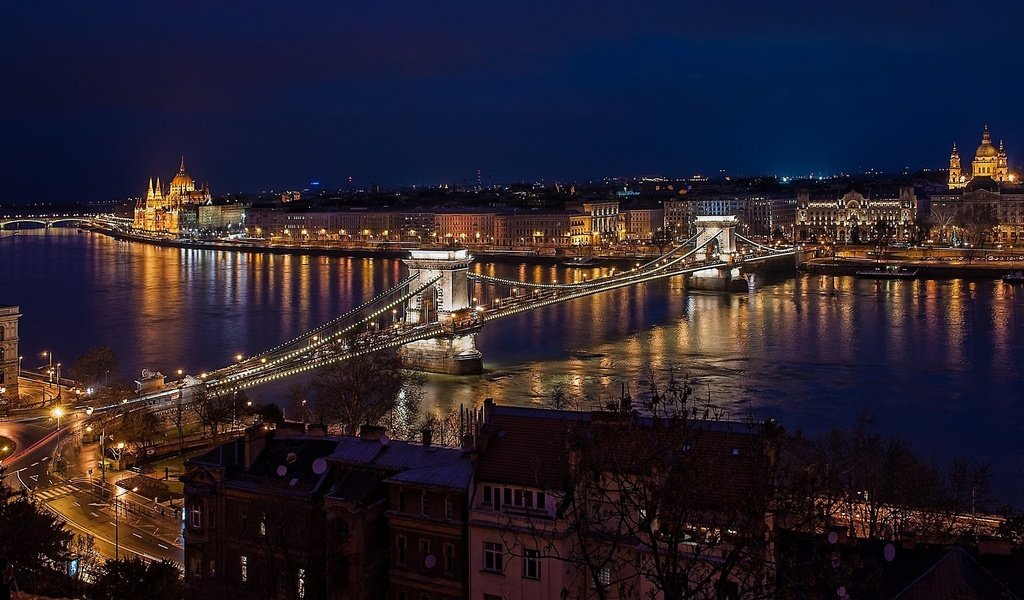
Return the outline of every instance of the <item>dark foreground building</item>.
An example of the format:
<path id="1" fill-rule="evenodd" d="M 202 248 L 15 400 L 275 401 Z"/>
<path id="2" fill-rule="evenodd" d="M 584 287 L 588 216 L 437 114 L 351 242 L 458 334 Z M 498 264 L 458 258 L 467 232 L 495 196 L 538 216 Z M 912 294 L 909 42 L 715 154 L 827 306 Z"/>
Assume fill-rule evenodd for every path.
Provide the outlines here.
<path id="1" fill-rule="evenodd" d="M 468 454 L 460 450 L 433 446 L 427 433 L 422 443 L 389 441 L 380 428 L 364 427 L 360 437 L 331 437 L 318 428 L 289 423 L 276 429 L 262 424 L 250 428 L 244 438 L 227 443 L 188 463 L 185 477 L 186 510 L 185 545 L 186 579 L 191 595 L 198 598 L 319 598 L 447 600 L 466 599 L 466 495 L 472 471 Z"/>

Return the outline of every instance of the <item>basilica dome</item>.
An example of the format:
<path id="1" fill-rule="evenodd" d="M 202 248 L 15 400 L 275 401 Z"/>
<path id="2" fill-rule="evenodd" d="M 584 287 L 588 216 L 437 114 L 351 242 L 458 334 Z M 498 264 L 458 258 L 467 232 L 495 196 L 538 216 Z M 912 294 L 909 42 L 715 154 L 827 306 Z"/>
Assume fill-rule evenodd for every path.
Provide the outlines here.
<path id="1" fill-rule="evenodd" d="M 983 136 L 981 144 L 977 148 L 975 156 L 977 158 L 993 158 L 998 157 L 999 153 L 998 149 L 991 143 L 991 136 L 987 126 L 983 130 Z"/>
<path id="2" fill-rule="evenodd" d="M 998 150 L 989 140 L 985 140 L 976 150 L 976 158 L 993 158 L 998 156 Z"/>

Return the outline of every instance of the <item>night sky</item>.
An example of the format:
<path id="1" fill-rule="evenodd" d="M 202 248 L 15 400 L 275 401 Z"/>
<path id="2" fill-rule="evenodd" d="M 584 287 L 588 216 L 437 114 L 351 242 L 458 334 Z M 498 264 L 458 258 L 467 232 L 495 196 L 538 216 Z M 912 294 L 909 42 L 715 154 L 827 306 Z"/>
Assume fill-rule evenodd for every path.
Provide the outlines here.
<path id="1" fill-rule="evenodd" d="M 194 178 L 210 181 L 213 193 L 301 188 L 313 180 L 342 187 L 350 175 L 356 186 L 474 181 L 479 168 L 485 183 L 524 180 L 578 180 L 619 175 L 762 174 L 797 174 L 945 166 L 951 142 L 958 141 L 968 163 L 986 122 L 1006 143 L 1012 165 L 1024 162 L 1024 126 L 1018 113 L 1024 91 L 1020 34 L 1024 3 L 975 3 L 922 1 L 792 2 L 516 2 L 338 1 L 325 2 L 8 2 L 0 19 L 3 195 L 0 202 L 104 200 L 142 194 L 149 176 L 171 177 L 183 152 Z"/>

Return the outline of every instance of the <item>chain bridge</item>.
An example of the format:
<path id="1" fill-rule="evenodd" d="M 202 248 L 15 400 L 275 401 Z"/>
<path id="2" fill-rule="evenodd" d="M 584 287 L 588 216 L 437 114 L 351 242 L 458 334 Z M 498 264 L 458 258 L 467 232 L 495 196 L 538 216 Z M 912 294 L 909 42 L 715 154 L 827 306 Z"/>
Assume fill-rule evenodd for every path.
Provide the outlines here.
<path id="1" fill-rule="evenodd" d="M 765 261 L 793 256 L 793 248 L 776 249 L 751 241 L 736 232 L 736 217 L 698 217 L 696 235 L 672 247 L 659 257 L 628 270 L 593 279 L 574 282 L 535 283 L 487 276 L 469 272 L 474 258 L 466 249 L 414 250 L 404 261 L 410 270 L 407 278 L 356 308 L 274 348 L 202 376 L 209 390 L 221 392 L 236 391 L 308 372 L 360 355 L 388 349 L 399 349 L 408 364 L 419 370 L 453 374 L 470 374 L 482 371 L 481 357 L 474 340 L 482 328 L 495 320 L 592 295 L 668 277 L 686 276 L 690 287 L 702 289 L 747 290 L 747 282 L 740 270 Z M 474 304 L 476 298 L 491 300 Z"/>

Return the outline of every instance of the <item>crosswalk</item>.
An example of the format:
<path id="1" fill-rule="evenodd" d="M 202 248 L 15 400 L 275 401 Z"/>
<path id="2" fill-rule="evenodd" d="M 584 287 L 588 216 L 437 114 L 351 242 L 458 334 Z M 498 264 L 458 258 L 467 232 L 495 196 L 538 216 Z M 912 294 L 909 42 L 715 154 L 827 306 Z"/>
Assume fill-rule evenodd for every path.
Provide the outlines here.
<path id="1" fill-rule="evenodd" d="M 44 502 L 49 502 L 66 496 L 78 491 L 80 489 L 70 484 L 63 484 L 41 490 L 35 490 L 33 493 L 33 497 Z"/>

